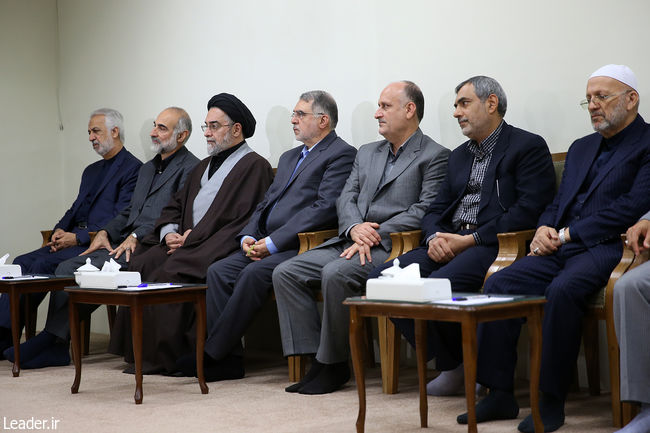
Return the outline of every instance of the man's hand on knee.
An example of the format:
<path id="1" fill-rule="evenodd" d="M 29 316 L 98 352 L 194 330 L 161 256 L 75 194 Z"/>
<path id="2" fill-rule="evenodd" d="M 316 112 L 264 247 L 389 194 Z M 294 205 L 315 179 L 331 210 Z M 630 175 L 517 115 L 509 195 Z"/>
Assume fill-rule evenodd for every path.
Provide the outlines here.
<path id="1" fill-rule="evenodd" d="M 642 219 L 627 230 L 626 235 L 626 241 L 627 247 L 631 249 L 637 255 L 650 248 L 650 220 Z"/>
<path id="2" fill-rule="evenodd" d="M 363 267 L 367 261 L 371 264 L 372 260 L 370 249 L 370 245 L 355 243 L 347 248 L 341 253 L 340 257 L 350 260 L 355 254 L 359 254 L 360 263 Z"/>

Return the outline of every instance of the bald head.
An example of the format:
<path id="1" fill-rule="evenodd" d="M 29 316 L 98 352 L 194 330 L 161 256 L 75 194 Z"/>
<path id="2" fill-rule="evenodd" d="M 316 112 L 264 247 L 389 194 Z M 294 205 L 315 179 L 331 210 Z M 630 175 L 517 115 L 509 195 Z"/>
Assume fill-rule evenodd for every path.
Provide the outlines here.
<path id="1" fill-rule="evenodd" d="M 393 82 L 384 88 L 379 97 L 378 106 L 375 116 L 379 124 L 379 133 L 385 137 L 394 147 L 395 149 L 401 146 L 418 128 L 424 108 L 424 99 L 420 90 L 415 84 L 409 81 Z"/>

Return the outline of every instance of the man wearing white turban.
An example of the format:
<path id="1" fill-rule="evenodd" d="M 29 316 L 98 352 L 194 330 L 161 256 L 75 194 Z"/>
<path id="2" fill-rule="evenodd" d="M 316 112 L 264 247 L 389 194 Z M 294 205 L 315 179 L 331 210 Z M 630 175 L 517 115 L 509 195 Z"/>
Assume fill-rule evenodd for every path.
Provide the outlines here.
<path id="1" fill-rule="evenodd" d="M 604 286 L 621 256 L 622 248 L 619 235 L 638 220 L 650 207 L 650 127 L 638 113 L 639 97 L 636 78 L 628 67 L 621 65 L 607 65 L 594 72 L 587 81 L 586 98 L 580 105 L 588 110 L 595 133 L 576 140 L 568 150 L 562 180 L 556 197 L 540 217 L 528 256 L 490 277 L 484 287 L 484 293 L 543 295 L 547 298 L 543 323 L 542 360 L 540 382 L 540 410 L 545 432 L 555 431 L 564 424 L 564 403 L 573 375 L 581 337 L 581 325 L 588 298 Z M 490 394 L 476 405 L 477 422 L 517 418 L 518 406 L 513 393 L 516 347 L 521 325 L 521 320 L 506 320 L 479 324 L 478 382 L 490 389 Z M 530 415 L 519 424 L 519 431 L 532 433 L 535 429 Z M 458 423 L 467 423 L 467 414 L 458 416 Z"/>

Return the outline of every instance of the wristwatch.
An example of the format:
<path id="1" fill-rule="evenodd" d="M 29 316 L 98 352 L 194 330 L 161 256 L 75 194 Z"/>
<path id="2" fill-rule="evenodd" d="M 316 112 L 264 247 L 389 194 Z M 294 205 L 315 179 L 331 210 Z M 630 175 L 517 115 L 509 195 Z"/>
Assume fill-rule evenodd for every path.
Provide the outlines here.
<path id="1" fill-rule="evenodd" d="M 138 237 L 136 233 L 134 232 L 132 232 L 130 236 L 131 236 L 137 240 Z"/>
<path id="2" fill-rule="evenodd" d="M 567 242 L 565 235 L 565 229 L 567 228 L 562 228 L 558 233 L 558 234 L 561 244 L 566 244 Z"/>

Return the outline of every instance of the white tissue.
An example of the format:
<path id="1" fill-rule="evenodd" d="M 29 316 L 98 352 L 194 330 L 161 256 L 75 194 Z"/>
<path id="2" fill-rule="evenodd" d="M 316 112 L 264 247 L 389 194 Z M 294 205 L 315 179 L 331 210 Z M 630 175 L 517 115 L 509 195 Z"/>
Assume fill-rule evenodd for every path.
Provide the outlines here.
<path id="1" fill-rule="evenodd" d="M 399 259 L 395 258 L 393 262 L 393 266 L 385 269 L 381 272 L 382 278 L 399 278 L 402 280 L 415 280 L 420 279 L 420 269 L 418 263 L 413 263 L 409 265 L 404 268 L 399 267 L 400 264 Z"/>

